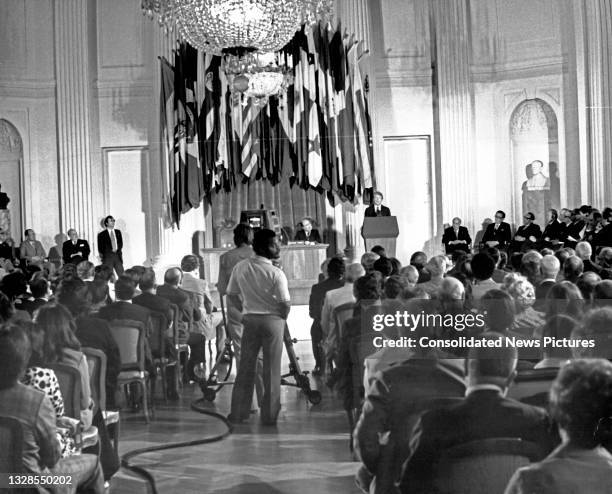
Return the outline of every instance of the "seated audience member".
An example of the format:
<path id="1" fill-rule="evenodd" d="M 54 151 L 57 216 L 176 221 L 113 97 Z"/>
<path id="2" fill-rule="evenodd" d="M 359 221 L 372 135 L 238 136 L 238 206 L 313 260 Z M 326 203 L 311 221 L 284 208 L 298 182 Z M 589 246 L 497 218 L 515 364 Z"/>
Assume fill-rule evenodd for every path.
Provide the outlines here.
<path id="1" fill-rule="evenodd" d="M 97 314 L 102 307 L 110 303 L 109 290 L 108 283 L 103 280 L 98 278 L 93 280 L 92 282 L 85 282 L 88 289 L 88 295 L 91 305 L 90 310 L 92 314 Z"/>
<path id="2" fill-rule="evenodd" d="M 612 412 L 612 363 L 602 359 L 573 361 L 563 367 L 554 382 L 550 394 L 550 405 L 551 417 L 557 424 L 562 441 L 561 445 L 542 461 L 519 469 L 513 476 L 504 494 L 572 494 L 576 493 L 605 494 L 612 492 L 612 455 L 601 445 L 612 436 L 610 428 Z"/>
<path id="3" fill-rule="evenodd" d="M 372 247 L 370 251 L 376 254 L 380 257 L 387 257 L 385 248 L 379 245 L 374 245 L 376 246 Z"/>
<path id="4" fill-rule="evenodd" d="M 430 276 L 428 272 L 424 269 L 427 262 L 427 256 L 424 252 L 418 251 L 413 253 L 410 259 L 410 265 L 416 267 L 419 273 L 419 278 L 417 283 L 421 283 L 429 280 Z"/>
<path id="5" fill-rule="evenodd" d="M 451 262 L 451 266 L 446 275 L 453 276 L 459 272 L 461 266 L 465 261 L 469 259 L 468 253 L 464 251 L 460 250 L 456 250 L 450 255 Z"/>
<path id="6" fill-rule="evenodd" d="M 379 259 L 380 256 L 371 252 L 365 252 L 362 256 L 360 261 L 367 275 L 368 274 L 374 271 L 374 265 L 375 261 Z"/>
<path id="7" fill-rule="evenodd" d="M 419 277 L 419 273 L 416 267 L 412 265 L 408 265 L 401 268 L 399 275 L 406 280 L 408 287 L 414 287 L 417 283 Z"/>
<path id="8" fill-rule="evenodd" d="M 495 213 L 495 222 L 488 225 L 482 239 L 482 243 L 487 247 L 495 247 L 501 250 L 507 248 L 511 240 L 511 229 L 509 224 L 504 221 L 505 217 L 505 212 L 500 210 Z"/>
<path id="9" fill-rule="evenodd" d="M 410 441 L 410 455 L 404 465 L 399 484 L 399 489 L 402 494 L 429 493 L 435 492 L 434 466 L 445 450 L 463 443 L 490 438 L 518 438 L 538 444 L 545 452 L 549 451 L 554 443 L 550 433 L 550 422 L 545 410 L 504 397 L 516 375 L 517 351 L 513 346 L 500 348 L 476 348 L 470 349 L 467 361 L 467 385 L 466 398 L 459 403 L 448 407 L 425 412 L 420 418 L 412 433 Z M 502 338 L 501 334 L 489 333 L 484 337 L 491 340 Z"/>
<path id="10" fill-rule="evenodd" d="M 323 346 L 322 312 L 326 294 L 330 291 L 342 288 L 344 284 L 345 265 L 342 259 L 335 257 L 330 259 L 327 265 L 327 279 L 321 282 L 316 284 L 312 287 L 309 299 L 309 315 L 313 320 L 311 328 L 311 336 L 312 350 L 315 361 L 315 367 L 311 374 L 316 375 L 320 375 L 325 369 L 325 362 Z"/>
<path id="11" fill-rule="evenodd" d="M 573 255 L 574 255 L 574 250 L 566 247 L 556 251 L 554 255 L 556 256 L 559 261 L 561 268 L 564 266 L 565 260 L 566 260 Z M 562 277 L 562 273 L 560 273 L 559 277 Z M 560 281 L 560 278 L 558 278 L 557 281 Z"/>
<path id="12" fill-rule="evenodd" d="M 600 268 L 591 261 L 592 253 L 592 247 L 588 242 L 582 241 L 577 244 L 575 249 L 577 257 L 582 261 L 583 265 L 583 272 L 590 272 L 599 273 Z"/>
<path id="13" fill-rule="evenodd" d="M 594 291 L 594 307 L 603 307 L 612 306 L 612 280 L 603 280 L 597 284 Z"/>
<path id="14" fill-rule="evenodd" d="M 339 307 L 346 304 L 355 302 L 354 289 L 354 281 L 365 275 L 365 271 L 360 263 L 353 263 L 346 267 L 344 278 L 345 283 L 342 287 L 331 290 L 326 293 L 321 314 L 321 326 L 323 334 L 323 351 L 325 358 L 327 364 L 336 360 L 337 355 L 341 328 L 338 325 L 334 314 L 334 310 Z M 331 371 L 331 368 L 326 365 L 326 370 Z"/>
<path id="15" fill-rule="evenodd" d="M 580 320 L 583 314 L 585 305 L 584 300 L 580 291 L 575 284 L 567 281 L 563 281 L 552 286 L 548 293 L 543 307 L 546 321 L 557 314 L 564 314 L 569 316 L 576 320 Z M 541 337 L 541 330 L 535 330 L 535 337 Z"/>
<path id="16" fill-rule="evenodd" d="M 444 231 L 442 239 L 442 244 L 444 245 L 446 254 L 452 254 L 457 251 L 469 252 L 470 246 L 472 241 L 467 228 L 461 225 L 461 218 L 455 217 L 452 221 L 452 225 L 446 228 Z"/>
<path id="17" fill-rule="evenodd" d="M 539 244 L 541 248 L 555 248 L 562 243 L 563 237 L 563 226 L 558 220 L 558 215 L 557 210 L 553 209 L 548 210 L 549 220 L 546 225 Z"/>
<path id="18" fill-rule="evenodd" d="M 297 241 L 319 243 L 321 243 L 321 237 L 317 229 L 313 229 L 312 220 L 306 217 L 302 219 L 301 224 L 301 229 L 297 231 L 294 240 Z"/>
<path id="19" fill-rule="evenodd" d="M 437 298 L 437 293 L 444 277 L 446 266 L 446 257 L 439 255 L 431 258 L 426 264 L 425 269 L 430 274 L 430 279 L 425 282 L 420 282 L 416 285 L 431 296 L 431 298 Z"/>
<path id="20" fill-rule="evenodd" d="M 7 296 L 14 308 L 13 320 L 17 319 L 26 321 L 32 319 L 24 308 L 23 303 L 27 298 L 27 284 L 26 277 L 18 270 L 3 277 L 0 283 L 0 290 Z"/>
<path id="21" fill-rule="evenodd" d="M 542 339 L 547 337 L 561 340 L 565 338 L 570 339 L 573 331 L 577 328 L 577 323 L 574 319 L 566 315 L 561 314 L 552 317 L 545 323 L 542 329 Z M 561 368 L 572 356 L 571 349 L 566 346 L 561 347 L 545 346 L 542 342 L 542 350 L 543 356 L 542 360 L 535 365 L 533 369 L 540 369 Z"/>
<path id="22" fill-rule="evenodd" d="M 612 247 L 603 247 L 600 251 L 597 257 L 597 264 L 599 267 L 599 272 L 602 279 L 612 279 Z M 608 226 L 612 227 L 612 222 Z"/>
<path id="23" fill-rule="evenodd" d="M 124 271 L 123 275 L 130 277 L 134 283 L 135 287 L 134 296 L 138 296 L 141 292 L 139 288 L 139 285 L 142 274 L 139 269 L 135 266 L 130 268 L 129 268 Z"/>
<path id="24" fill-rule="evenodd" d="M 596 285 L 602 281 L 600 276 L 597 273 L 590 271 L 581 274 L 576 283 L 576 285 L 582 294 L 585 301 L 585 308 L 589 307 L 593 304 L 594 292 Z"/>
<path id="25" fill-rule="evenodd" d="M 494 260 L 495 264 L 495 268 L 493 273 L 492 278 L 495 283 L 502 283 L 504 277 L 507 273 L 501 265 L 502 263 L 502 258 L 501 251 L 494 247 L 492 248 L 487 248 L 484 252 L 490 256 Z"/>
<path id="26" fill-rule="evenodd" d="M 363 380 L 364 359 L 371 352 L 372 346 L 371 335 L 362 323 L 362 318 L 380 309 L 380 301 L 382 289 L 380 279 L 372 274 L 367 274 L 355 281 L 354 286 L 355 306 L 353 312 L 353 317 L 345 321 L 341 330 L 341 338 L 339 342 L 337 365 L 337 384 L 338 392 L 343 401 L 344 409 L 348 411 L 359 408 L 364 395 Z M 367 343 L 367 336 L 371 337 Z"/>
<path id="27" fill-rule="evenodd" d="M 23 326 L 29 336 L 31 344 L 31 355 L 22 381 L 25 385 L 30 386 L 44 393 L 49 399 L 53 407 L 58 425 L 65 425 L 66 428 L 58 428 L 57 438 L 60 444 L 63 458 L 76 453 L 77 449 L 74 435 L 72 432 L 72 427 L 68 424 L 64 424 L 65 411 L 63 398 L 55 372 L 51 369 L 44 367 L 42 356 L 43 352 L 44 334 L 42 328 L 32 323 L 24 323 Z"/>
<path id="28" fill-rule="evenodd" d="M 0 324 L 7 322 L 11 320 L 12 322 L 15 310 L 13 305 L 9 299 L 4 293 L 0 291 Z"/>
<path id="29" fill-rule="evenodd" d="M 407 283 L 404 278 L 397 275 L 393 275 L 395 276 L 391 276 L 385 280 L 383 288 L 384 298 L 387 299 L 397 299 L 402 297 L 404 292 L 408 287 Z"/>
<path id="30" fill-rule="evenodd" d="M 541 276 L 541 280 L 537 283 L 535 291 L 536 301 L 533 307 L 537 310 L 543 310 L 544 302 L 549 290 L 556 282 L 560 267 L 559 259 L 553 255 L 544 255 L 540 264 Z"/>
<path id="31" fill-rule="evenodd" d="M 487 253 L 479 253 L 474 255 L 471 262 L 471 267 L 474 278 L 474 282 L 472 288 L 472 298 L 473 304 L 477 307 L 483 295 L 490 290 L 498 288 L 500 286 L 493 281 L 492 277 L 495 267 L 495 262 Z"/>
<path id="32" fill-rule="evenodd" d="M 535 302 L 535 291 L 531 283 L 527 279 L 523 278 L 516 281 L 510 286 L 508 292 L 514 298 L 516 311 L 515 320 L 511 328 L 513 332 L 529 337 L 533 336 L 535 330 L 541 327 L 544 323 L 543 315 L 539 312 L 533 309 L 533 305 Z"/>
<path id="33" fill-rule="evenodd" d="M 191 330 L 190 339 L 191 340 L 190 347 L 194 351 L 187 366 L 196 365 L 200 363 L 205 366 L 206 362 L 205 349 L 205 341 L 217 339 L 217 352 L 222 351 L 221 344 L 224 339 L 224 334 L 217 335 L 218 326 L 221 320 L 220 313 L 213 314 L 213 304 L 209 289 L 206 280 L 200 278 L 200 267 L 198 258 L 193 255 L 185 255 L 181 261 L 181 268 L 183 272 L 183 277 L 181 283 L 181 288 L 191 295 L 194 304 L 199 310 L 201 314 L 200 319 L 194 320 Z M 196 350 L 201 348 L 201 352 Z"/>
<path id="34" fill-rule="evenodd" d="M 178 268 L 169 268 L 164 275 L 164 284 L 157 287 L 156 294 L 168 300 L 179 308 L 180 315 L 179 320 L 179 342 L 187 343 L 193 322 L 201 318 L 201 313 L 198 307 L 195 306 L 190 294 L 180 288 L 183 272 Z"/>
<path id="35" fill-rule="evenodd" d="M 523 225 L 519 226 L 515 234 L 514 238 L 510 244 L 510 250 L 514 252 L 521 252 L 535 247 L 542 234 L 540 226 L 534 223 L 535 217 L 533 213 L 527 212 L 523 218 Z"/>
<path id="36" fill-rule="evenodd" d="M 530 283 L 535 286 L 540 281 L 541 275 L 541 263 L 543 256 L 539 253 L 535 251 L 528 251 L 522 256 L 521 261 L 520 273 L 527 278 Z"/>
<path id="37" fill-rule="evenodd" d="M 90 385 L 90 379 L 87 361 L 85 356 L 81 351 L 81 345 L 75 334 L 75 323 L 68 309 L 59 304 L 47 304 L 39 310 L 35 323 L 44 335 L 42 357 L 44 367 L 57 363 L 65 364 L 78 370 L 81 376 L 80 419 L 85 429 L 91 428 L 93 402 L 91 398 Z"/>
<path id="38" fill-rule="evenodd" d="M 22 308 L 28 312 L 31 316 L 41 307 L 49 301 L 50 291 L 50 286 L 48 281 L 44 278 L 39 278 L 30 282 L 30 292 L 33 298 L 22 301 Z"/>
<path id="39" fill-rule="evenodd" d="M 94 264 L 89 261 L 82 261 L 77 264 L 77 276 L 85 282 L 92 282 L 94 278 L 94 268 L 95 268 Z"/>
<path id="40" fill-rule="evenodd" d="M 165 317 L 166 323 L 170 323 L 173 319 L 172 311 L 169 300 L 155 294 L 156 282 L 156 276 L 154 270 L 149 268 L 143 274 L 140 278 L 139 286 L 141 294 L 133 297 L 132 302 L 135 304 L 146 308 L 152 311 L 159 312 Z"/>
<path id="41" fill-rule="evenodd" d="M 31 354 L 31 346 L 28 336 L 23 328 L 14 324 L 5 324 L 0 329 L 0 416 L 17 417 L 23 429 L 22 466 L 25 475 L 71 475 L 72 485 L 66 487 L 62 492 L 75 493 L 77 489 L 89 489 L 96 494 L 103 494 L 105 490 L 101 466 L 96 455 L 85 454 L 61 459 L 61 446 L 57 438 L 56 414 L 48 397 L 42 392 L 18 382 L 23 375 Z"/>
<path id="42" fill-rule="evenodd" d="M 390 260 L 386 257 L 381 257 L 374 262 L 373 267 L 374 271 L 379 271 L 384 279 L 388 278 L 391 274 L 393 270 L 393 266 Z"/>
<path id="43" fill-rule="evenodd" d="M 572 353 L 575 358 L 603 358 L 608 359 L 612 358 L 612 308 L 607 307 L 592 310 L 586 314 L 582 321 L 572 334 L 572 339 L 585 342 L 585 345 L 579 345 L 572 348 Z M 593 342 L 592 346 L 589 342 Z"/>
<path id="44" fill-rule="evenodd" d="M 101 350 L 107 356 L 106 387 L 107 404 L 110 409 L 115 405 L 115 392 L 117 388 L 117 379 L 121 366 L 119 349 L 106 320 L 95 317 L 91 314 L 90 296 L 86 283 L 78 278 L 65 280 L 60 283 L 56 295 L 57 302 L 66 307 L 74 318 L 75 328 L 75 335 L 82 346 Z"/>
<path id="45" fill-rule="evenodd" d="M 390 257 L 389 259 L 392 265 L 392 268 L 391 275 L 399 275 L 400 271 L 402 268 L 401 262 L 396 258 L 394 257 Z"/>
<path id="46" fill-rule="evenodd" d="M 440 359 L 435 350 L 418 347 L 412 351 L 405 349 L 403 362 L 392 365 L 378 365 L 377 372 L 371 375 L 369 386 L 363 408 L 354 433 L 355 451 L 362 464 L 356 478 L 359 487 L 365 492 L 392 492 L 393 484 L 400 474 L 403 462 L 409 457 L 410 451 L 407 439 L 422 410 L 436 400 L 456 398 L 458 402 L 465 392 L 465 386 L 462 365 L 453 365 L 453 361 Z M 384 349 L 395 350 L 396 359 L 401 358 L 401 353 L 396 349 Z M 375 353 L 380 359 L 384 359 L 380 351 Z M 419 336 L 426 336 L 427 331 L 421 331 Z"/>
<path id="47" fill-rule="evenodd" d="M 570 256 L 564 261 L 563 266 L 563 279 L 569 282 L 574 283 L 577 281 L 579 276 L 583 273 L 583 263 L 581 259 L 576 256 Z"/>

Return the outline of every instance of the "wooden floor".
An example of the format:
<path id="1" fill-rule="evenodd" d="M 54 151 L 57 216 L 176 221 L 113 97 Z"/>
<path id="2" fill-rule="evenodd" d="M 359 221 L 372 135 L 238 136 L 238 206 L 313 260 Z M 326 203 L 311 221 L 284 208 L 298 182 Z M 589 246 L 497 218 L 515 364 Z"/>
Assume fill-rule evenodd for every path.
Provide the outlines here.
<path id="1" fill-rule="evenodd" d="M 253 414 L 249 423 L 235 427 L 233 434 L 219 442 L 145 454 L 134 459 L 133 463 L 143 466 L 154 476 L 159 493 L 281 494 L 359 493 L 352 479 L 359 465 L 351 460 L 348 447 L 348 431 L 346 417 L 338 399 L 320 383 L 311 378 L 312 386 L 322 391 L 323 399 L 320 405 L 311 405 L 297 388 L 282 387 L 282 410 L 276 427 L 262 426 L 258 423 L 258 414 Z M 199 386 L 187 385 L 182 389 L 180 402 L 166 405 L 157 399 L 155 419 L 147 426 L 140 414 L 126 412 L 122 413 L 120 454 L 134 449 L 213 436 L 223 432 L 226 426 L 214 418 L 190 410 L 190 403 L 202 397 Z M 311 370 L 313 365 L 309 337 L 310 319 L 306 325 L 307 313 L 303 307 L 293 309 L 290 325 L 292 335 L 300 340 L 295 347 L 304 369 Z M 206 407 L 226 415 L 229 411 L 231 386 L 220 391 L 213 403 L 207 402 Z M 125 472 L 120 472 L 111 492 L 125 492 L 129 482 Z M 285 356 L 282 369 L 287 369 L 287 360 Z"/>

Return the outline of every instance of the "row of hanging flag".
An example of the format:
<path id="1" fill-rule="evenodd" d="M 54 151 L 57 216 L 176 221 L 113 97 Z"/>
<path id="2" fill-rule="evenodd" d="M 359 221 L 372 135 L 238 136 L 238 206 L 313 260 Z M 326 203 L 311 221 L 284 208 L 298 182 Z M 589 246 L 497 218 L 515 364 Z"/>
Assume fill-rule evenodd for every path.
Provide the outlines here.
<path id="1" fill-rule="evenodd" d="M 180 215 L 199 206 L 204 199 L 211 201 L 215 193 L 231 191 L 238 183 L 253 180 L 267 180 L 275 187 L 288 173 L 290 185 L 327 193 L 329 200 L 354 201 L 375 186 L 371 142 L 371 122 L 369 116 L 367 96 L 360 68 L 360 43 L 342 33 L 339 24 L 335 29 L 321 23 L 310 28 L 302 28 L 279 54 L 293 76 L 284 96 L 270 98 L 267 105 L 259 106 L 232 93 L 222 66 L 222 58 L 198 51 L 184 42 L 174 51 L 174 66 L 161 57 L 161 133 L 163 201 L 166 226 L 180 225 Z"/>

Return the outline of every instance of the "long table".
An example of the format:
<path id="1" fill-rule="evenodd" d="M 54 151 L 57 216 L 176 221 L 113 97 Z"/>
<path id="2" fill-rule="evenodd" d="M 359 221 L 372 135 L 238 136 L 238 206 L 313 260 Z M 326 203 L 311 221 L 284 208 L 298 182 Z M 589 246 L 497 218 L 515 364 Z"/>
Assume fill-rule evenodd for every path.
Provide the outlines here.
<path id="1" fill-rule="evenodd" d="M 326 259 L 328 244 L 307 245 L 303 244 L 281 245 L 281 262 L 282 268 L 287 277 L 292 303 L 296 305 L 308 304 L 311 287 L 319 281 L 320 266 Z M 199 250 L 203 260 L 205 278 L 209 283 L 214 302 L 219 303 L 216 287 L 219 271 L 219 260 L 221 255 L 230 249 L 224 248 L 204 248 Z"/>

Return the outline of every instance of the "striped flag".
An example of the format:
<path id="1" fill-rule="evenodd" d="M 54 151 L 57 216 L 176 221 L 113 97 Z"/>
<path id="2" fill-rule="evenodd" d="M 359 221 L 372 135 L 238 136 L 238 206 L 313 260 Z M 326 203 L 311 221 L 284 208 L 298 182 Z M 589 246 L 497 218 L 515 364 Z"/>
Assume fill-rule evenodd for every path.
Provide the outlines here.
<path id="1" fill-rule="evenodd" d="M 358 56 L 358 48 L 360 43 L 354 43 L 350 48 L 348 52 L 349 73 L 351 78 L 353 97 L 354 125 L 356 157 L 356 172 L 358 177 L 361 181 L 363 188 L 372 188 L 372 176 L 370 162 L 370 154 L 368 130 L 366 112 L 365 94 L 360 72 Z"/>
<path id="2" fill-rule="evenodd" d="M 247 103 L 242 109 L 242 123 L 241 146 L 241 169 L 242 173 L 245 177 L 250 178 L 258 163 L 258 155 L 255 149 L 258 144 L 259 137 L 254 122 L 260 109 L 254 105 Z"/>
<path id="3" fill-rule="evenodd" d="M 309 97 L 308 152 L 308 181 L 312 187 L 318 187 L 323 175 L 323 168 L 321 148 L 321 138 L 319 124 L 319 107 L 317 95 L 317 77 L 316 70 L 318 58 L 316 52 L 312 29 L 307 29 L 307 37 L 309 57 L 308 70 L 308 83 L 304 85 Z"/>
<path id="4" fill-rule="evenodd" d="M 175 217 L 172 207 L 172 199 L 174 188 L 174 177 L 177 170 L 175 170 L 174 149 L 174 69 L 164 57 L 160 58 L 161 80 L 160 103 L 160 145 L 162 168 L 162 217 L 165 228 L 170 228 L 174 223 L 178 223 L 178 217 Z"/>

